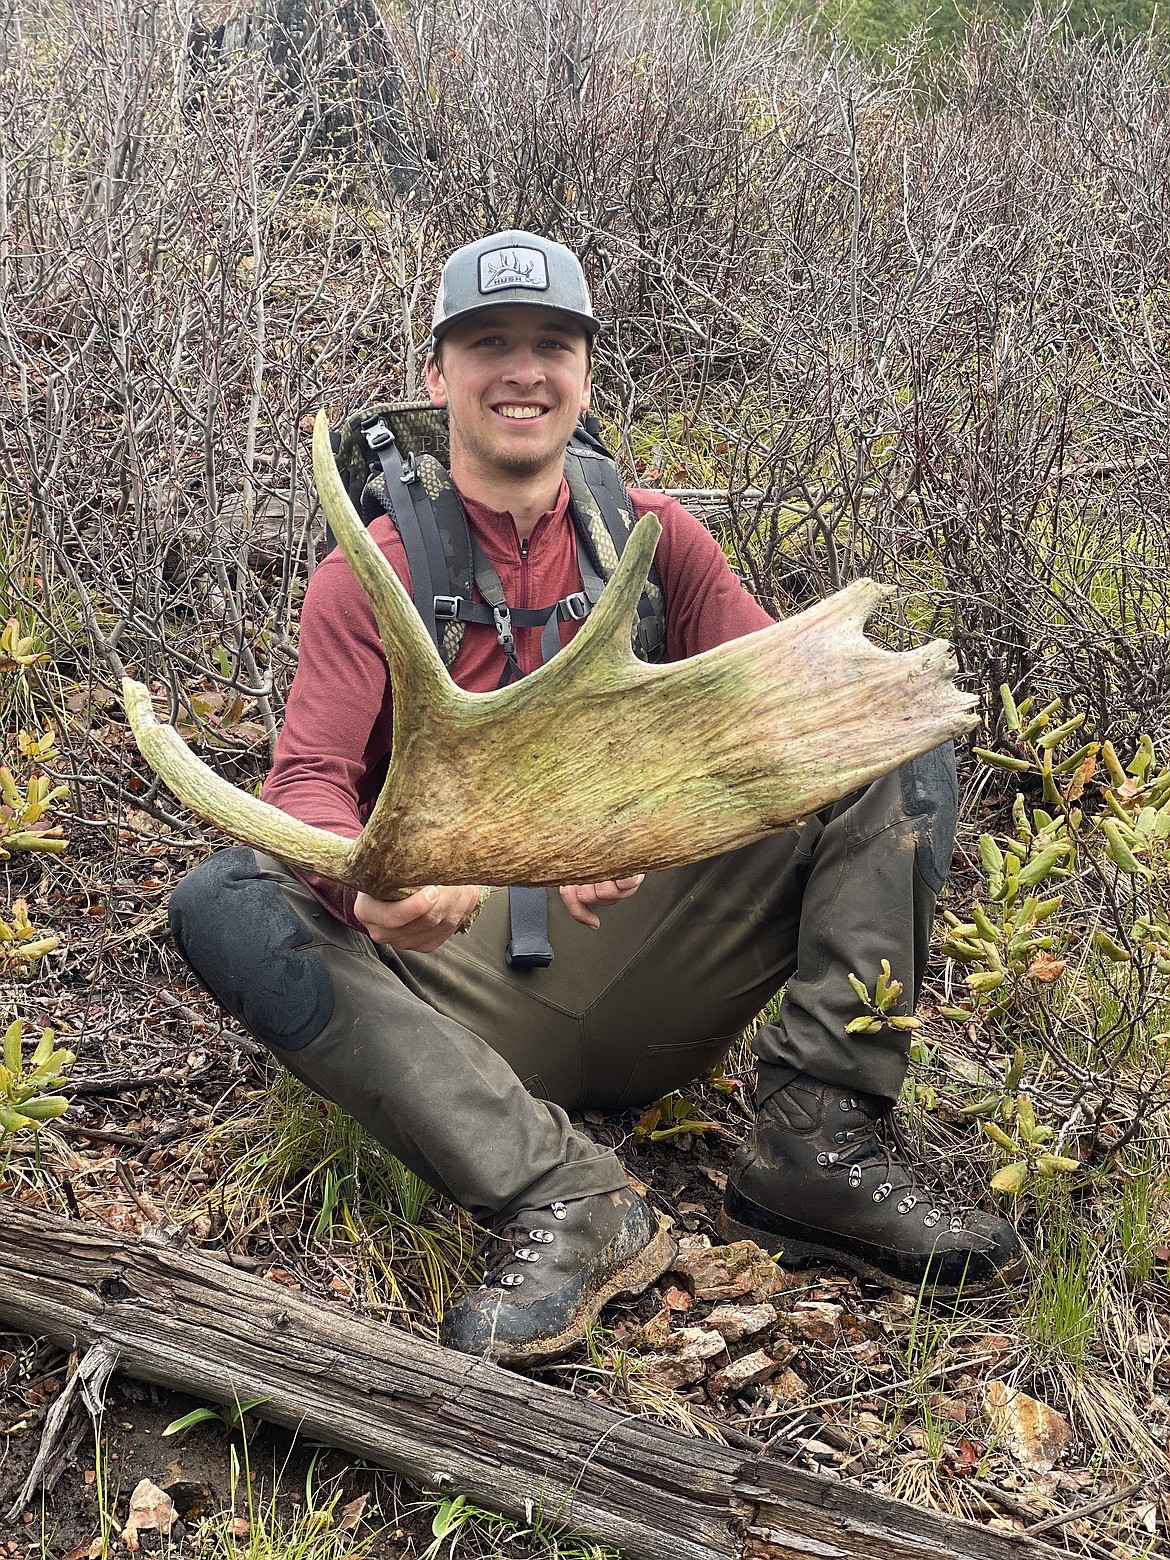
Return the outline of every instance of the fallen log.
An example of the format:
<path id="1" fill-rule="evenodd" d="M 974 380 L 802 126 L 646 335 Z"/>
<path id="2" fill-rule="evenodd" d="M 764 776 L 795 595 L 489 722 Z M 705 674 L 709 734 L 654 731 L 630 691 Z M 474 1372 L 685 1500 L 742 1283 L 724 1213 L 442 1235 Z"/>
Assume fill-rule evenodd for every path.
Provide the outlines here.
<path id="1" fill-rule="evenodd" d="M 118 1352 L 120 1369 L 135 1377 L 221 1403 L 260 1398 L 257 1415 L 394 1470 L 427 1489 L 463 1494 L 506 1515 L 543 1518 L 620 1548 L 636 1560 L 1021 1560 L 1052 1560 L 1055 1551 L 1039 1542 L 949 1519 L 705 1440 L 689 1438 L 653 1422 L 457 1353 L 229 1267 L 203 1254 L 47 1215 L 0 1198 L 0 1323 L 81 1348 L 101 1341 Z"/>

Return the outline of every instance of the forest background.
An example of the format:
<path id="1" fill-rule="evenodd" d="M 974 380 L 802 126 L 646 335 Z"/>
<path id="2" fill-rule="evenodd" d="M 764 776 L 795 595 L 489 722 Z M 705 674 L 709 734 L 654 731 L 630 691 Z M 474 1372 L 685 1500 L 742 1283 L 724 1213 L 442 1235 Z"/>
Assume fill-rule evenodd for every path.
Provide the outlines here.
<path id="1" fill-rule="evenodd" d="M 905 1123 L 948 1186 L 1013 1213 L 1032 1251 L 1027 1284 L 955 1314 L 876 1298 L 831 1275 L 801 1298 L 832 1318 L 805 1338 L 787 1311 L 762 1340 L 774 1370 L 732 1399 L 672 1368 L 703 1308 L 620 1318 L 560 1380 L 712 1436 L 737 1427 L 781 1455 L 982 1521 L 1030 1527 L 1083 1554 L 1155 1554 L 1168 1530 L 1170 1057 L 1170 530 L 1166 496 L 1170 443 L 1170 70 L 1160 19 L 1147 3 L 1055 14 L 862 4 L 791 13 L 750 6 L 541 0 L 375 7 L 366 0 L 237 6 L 4 0 L 0 8 L 0 784 L 0 950 L 7 1042 L 0 1077 L 0 1164 L 6 1194 L 132 1231 L 157 1220 L 280 1281 L 424 1332 L 472 1267 L 467 1223 L 275 1071 L 186 981 L 164 929 L 168 890 L 216 841 L 154 782 L 130 742 L 117 692 L 123 668 L 151 682 L 159 709 L 223 775 L 253 786 L 265 770 L 296 660 L 297 608 L 324 542 L 307 463 L 311 415 L 417 394 L 438 267 L 454 245 L 508 225 L 549 231 L 582 255 L 608 328 L 597 348 L 597 410 L 631 481 L 675 491 L 712 526 L 750 590 L 783 615 L 866 572 L 896 586 L 873 631 L 891 645 L 947 636 L 983 719 L 964 769 L 959 849 L 915 1038 Z M 700 1242 L 750 1093 L 750 1053 L 739 1045 L 718 1078 L 631 1121 L 594 1122 Z M 68 1365 L 57 1350 L 1 1337 L 8 1486 Z M 111 1548 L 130 1492 L 101 1478 L 101 1449 L 68 1511 L 41 1503 L 32 1554 Z M 1003 1409 L 1006 1392 L 1040 1405 L 1061 1448 L 1042 1468 Z M 494 1530 L 484 1553 L 562 1543 L 555 1535 Z"/>

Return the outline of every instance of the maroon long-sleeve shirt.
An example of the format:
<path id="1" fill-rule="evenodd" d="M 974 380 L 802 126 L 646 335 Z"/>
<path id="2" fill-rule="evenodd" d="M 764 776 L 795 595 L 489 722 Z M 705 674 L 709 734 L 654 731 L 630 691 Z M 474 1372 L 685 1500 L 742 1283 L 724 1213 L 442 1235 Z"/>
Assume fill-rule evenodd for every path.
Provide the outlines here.
<path id="1" fill-rule="evenodd" d="M 298 819 L 350 838 L 356 837 L 383 784 L 392 746 L 392 705 L 387 661 L 368 602 L 339 550 L 334 552 L 315 571 L 302 604 L 298 663 L 272 768 L 262 790 L 263 798 Z M 667 660 L 681 660 L 769 625 L 771 619 L 735 578 L 718 544 L 702 524 L 673 498 L 636 488 L 630 494 L 638 516 L 653 511 L 663 526 L 655 557 L 666 600 Z M 462 498 L 470 524 L 499 575 L 510 608 L 545 607 L 581 589 L 575 532 L 568 511 L 569 487 L 563 482 L 557 504 L 537 521 L 526 548 L 521 548 L 512 515 Z M 455 682 L 469 691 L 490 691 L 498 685 L 505 663 L 493 626 L 469 623 L 451 673 Z M 355 928 L 353 889 L 306 873 L 297 873 L 329 912 Z M 409 592 L 411 576 L 397 528 L 386 516 L 372 523 L 369 531 Z M 540 666 L 540 627 L 515 629 L 517 659 L 526 674 Z M 562 647 L 569 643 L 581 625 L 572 620 L 559 624 Z"/>

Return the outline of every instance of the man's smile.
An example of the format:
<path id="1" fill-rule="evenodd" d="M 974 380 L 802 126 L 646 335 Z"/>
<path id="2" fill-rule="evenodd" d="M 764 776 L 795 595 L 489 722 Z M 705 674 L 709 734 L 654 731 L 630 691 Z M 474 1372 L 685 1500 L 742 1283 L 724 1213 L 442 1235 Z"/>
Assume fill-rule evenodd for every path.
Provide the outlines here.
<path id="1" fill-rule="evenodd" d="M 477 498 L 476 486 L 489 486 L 503 509 L 519 503 L 509 486 L 518 481 L 541 489 L 531 521 L 553 504 L 563 476 L 564 452 L 580 414 L 588 407 L 591 385 L 588 336 L 580 322 L 544 307 L 509 304 L 490 307 L 454 324 L 442 339 L 440 357 L 427 360 L 427 387 L 434 404 L 448 408 L 452 477 Z"/>

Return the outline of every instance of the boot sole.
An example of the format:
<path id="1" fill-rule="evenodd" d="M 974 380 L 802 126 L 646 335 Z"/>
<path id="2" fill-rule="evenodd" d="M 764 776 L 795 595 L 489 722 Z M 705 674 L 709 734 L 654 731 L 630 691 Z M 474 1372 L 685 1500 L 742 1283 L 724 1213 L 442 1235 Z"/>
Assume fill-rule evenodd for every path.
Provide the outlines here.
<path id="1" fill-rule="evenodd" d="M 549 1362 L 568 1352 L 585 1339 L 587 1328 L 595 1322 L 604 1306 L 619 1296 L 637 1296 L 666 1271 L 677 1255 L 678 1247 L 667 1222 L 660 1217 L 657 1230 L 648 1244 L 593 1292 L 582 1309 L 569 1325 L 555 1336 L 542 1338 L 523 1350 L 517 1349 L 490 1356 L 494 1363 L 504 1366 L 527 1366 Z"/>
<path id="2" fill-rule="evenodd" d="M 979 1280 L 965 1281 L 957 1285 L 934 1282 L 928 1277 L 904 1279 L 888 1272 L 859 1253 L 743 1223 L 723 1209 L 718 1216 L 718 1228 L 727 1241 L 746 1240 L 760 1246 L 771 1254 L 778 1265 L 797 1270 L 813 1266 L 842 1267 L 875 1286 L 913 1295 L 923 1291 L 943 1299 L 956 1299 L 967 1296 L 975 1297 L 998 1290 L 1023 1270 L 1025 1263 L 1023 1256 Z"/>

